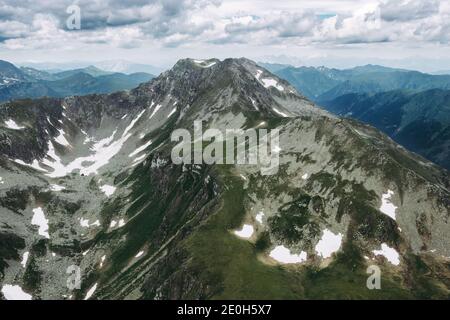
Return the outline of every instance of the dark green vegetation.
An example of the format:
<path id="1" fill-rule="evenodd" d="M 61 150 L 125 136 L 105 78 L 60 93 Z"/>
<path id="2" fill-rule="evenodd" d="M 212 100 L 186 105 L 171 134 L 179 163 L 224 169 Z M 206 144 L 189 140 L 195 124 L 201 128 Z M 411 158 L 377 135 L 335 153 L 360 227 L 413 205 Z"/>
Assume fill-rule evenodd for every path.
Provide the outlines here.
<path id="1" fill-rule="evenodd" d="M 25 248 L 25 240 L 16 235 L 12 233 L 6 232 L 0 232 L 0 281 L 4 275 L 4 269 L 9 266 L 6 260 L 14 259 L 15 260 L 19 260 L 18 250 Z"/>

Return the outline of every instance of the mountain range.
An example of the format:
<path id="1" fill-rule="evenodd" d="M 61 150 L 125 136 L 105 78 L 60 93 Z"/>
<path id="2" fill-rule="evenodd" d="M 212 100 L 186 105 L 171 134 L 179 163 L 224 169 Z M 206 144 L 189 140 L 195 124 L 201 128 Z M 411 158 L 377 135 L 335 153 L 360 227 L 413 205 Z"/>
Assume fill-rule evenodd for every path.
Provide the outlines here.
<path id="1" fill-rule="evenodd" d="M 284 69 L 278 66 L 274 69 L 268 64 L 269 69 L 273 71 L 278 76 L 288 81 L 307 97 L 320 104 L 334 99 L 345 94 L 354 93 L 376 93 L 394 90 L 409 90 L 417 92 L 432 89 L 450 89 L 450 75 L 434 75 L 408 70 L 391 68 L 374 65 L 366 65 L 344 70 L 324 67 L 298 67 L 286 66 Z"/>
<path id="2" fill-rule="evenodd" d="M 322 67 L 305 67 L 295 68 L 291 66 L 280 67 L 276 66 L 275 73 L 290 82 L 301 92 L 327 110 L 340 116 L 351 117 L 377 127 L 406 148 L 450 170 L 450 152 L 448 143 L 450 122 L 448 103 L 450 83 L 450 75 L 433 75 L 402 69 L 396 69 L 373 65 L 367 65 L 350 69 L 341 70 Z M 272 69 L 272 64 L 267 66 Z"/>
<path id="3" fill-rule="evenodd" d="M 94 93 L 110 93 L 115 91 L 132 89 L 140 84 L 153 78 L 153 75 L 141 72 L 137 73 L 127 74 L 103 71 L 93 66 L 84 68 L 52 73 L 28 67 L 23 67 L 19 68 L 8 62 L 4 61 L 0 61 L 0 102 L 23 98 L 34 98 L 46 96 L 53 97 L 61 97 L 73 95 L 80 95 Z"/>
<path id="4" fill-rule="evenodd" d="M 0 291 L 4 298 L 14 289 L 29 299 L 428 299 L 449 299 L 450 290 L 450 224 L 450 182 L 448 171 L 406 150 L 377 129 L 353 119 L 341 118 L 321 109 L 301 94 L 289 83 L 249 60 L 243 59 L 179 60 L 172 69 L 132 90 L 72 97 L 17 100 L 0 105 Z M 280 158 L 277 174 L 262 176 L 259 165 L 237 164 L 175 164 L 171 155 L 176 142 L 171 138 L 176 129 L 183 129 L 195 134 L 194 121 L 202 121 L 204 130 L 254 129 L 279 130 L 279 146 L 269 150 Z M 368 267 L 380 269 L 382 290 L 371 290 L 367 285 Z M 68 270 L 79 270 L 80 286 L 68 287 Z"/>
<path id="5" fill-rule="evenodd" d="M 413 93 L 406 91 L 392 91 L 374 94 L 358 93 L 347 94 L 322 104 L 326 109 L 336 114 L 357 119 L 374 126 L 386 133 L 403 146 L 450 170 L 450 90 L 432 89 L 417 93 Z"/>

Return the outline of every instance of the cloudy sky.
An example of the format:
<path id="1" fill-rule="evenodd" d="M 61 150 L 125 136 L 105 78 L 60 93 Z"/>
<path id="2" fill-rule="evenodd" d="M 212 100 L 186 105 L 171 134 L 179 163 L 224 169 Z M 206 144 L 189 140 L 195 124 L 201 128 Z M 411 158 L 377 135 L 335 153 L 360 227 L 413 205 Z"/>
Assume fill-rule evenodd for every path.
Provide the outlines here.
<path id="1" fill-rule="evenodd" d="M 379 63 L 387 65 L 414 68 L 427 71 L 450 70 L 450 0 L 279 0 L 275 1 L 255 0 L 107 0 L 0 0 L 0 58 L 18 63 L 28 61 L 50 61 L 55 62 L 78 61 L 95 61 L 121 59 L 161 66 L 171 66 L 178 58 L 190 57 L 201 58 L 216 57 L 220 58 L 244 56 L 259 61 L 290 63 L 296 65 L 322 65 L 342 67 L 368 63 Z M 80 29 L 74 29 L 73 9 L 78 6 L 80 10 Z"/>

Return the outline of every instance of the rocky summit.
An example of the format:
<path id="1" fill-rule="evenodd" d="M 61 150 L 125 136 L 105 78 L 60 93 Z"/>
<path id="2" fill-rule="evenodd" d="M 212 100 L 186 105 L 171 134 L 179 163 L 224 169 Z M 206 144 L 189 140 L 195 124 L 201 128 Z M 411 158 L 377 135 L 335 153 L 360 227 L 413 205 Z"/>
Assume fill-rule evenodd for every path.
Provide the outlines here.
<path id="1" fill-rule="evenodd" d="M 447 171 L 400 146 L 380 131 L 355 120 L 338 118 L 317 107 L 287 82 L 247 59 L 205 60 L 184 59 L 156 78 L 129 91 L 62 98 L 46 98 L 8 102 L 0 106 L 0 298 L 7 298 L 12 290 L 28 299 L 384 299 L 450 298 L 450 179 Z M 171 137 L 177 128 L 195 132 L 194 121 L 201 121 L 204 130 L 251 129 L 279 130 L 279 145 L 270 151 L 278 156 L 277 174 L 263 175 L 258 164 L 174 163 L 171 154 L 176 142 Z M 379 274 L 380 283 L 369 278 L 374 272 Z"/>

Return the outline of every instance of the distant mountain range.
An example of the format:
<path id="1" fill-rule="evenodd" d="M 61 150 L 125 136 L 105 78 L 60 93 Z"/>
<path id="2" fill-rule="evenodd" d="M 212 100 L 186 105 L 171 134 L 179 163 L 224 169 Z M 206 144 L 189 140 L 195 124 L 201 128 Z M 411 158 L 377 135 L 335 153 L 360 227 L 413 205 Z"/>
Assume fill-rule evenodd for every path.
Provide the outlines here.
<path id="1" fill-rule="evenodd" d="M 374 94 L 360 93 L 353 93 L 344 95 L 323 104 L 326 109 L 338 115 L 347 116 L 360 120 L 374 126 L 383 131 L 396 141 L 408 149 L 417 153 L 450 170 L 450 90 L 432 89 L 417 93 L 413 93 L 399 90 Z"/>
<path id="2" fill-rule="evenodd" d="M 401 145 L 450 170 L 450 75 L 433 75 L 409 70 L 397 69 L 374 65 L 369 65 L 342 70 L 323 67 L 298 67 L 263 64 L 267 68 L 271 70 L 280 77 L 290 82 L 299 91 L 329 111 L 341 116 L 354 118 L 374 126 L 383 131 Z"/>
<path id="3" fill-rule="evenodd" d="M 137 63 L 132 62 L 124 60 L 106 60 L 108 61 L 86 62 L 68 62 L 64 63 L 52 62 L 27 62 L 19 64 L 22 67 L 29 67 L 35 69 L 48 71 L 52 73 L 76 69 L 81 69 L 85 68 L 90 65 L 108 72 L 117 73 L 123 73 L 127 74 L 138 73 L 142 72 L 149 73 L 154 75 L 158 75 L 166 69 L 164 68 L 147 64 Z"/>
<path id="4" fill-rule="evenodd" d="M 450 75 L 433 75 L 410 70 L 390 68 L 381 66 L 373 65 L 360 66 L 355 68 L 342 70 L 324 67 L 297 67 L 287 66 L 283 69 L 279 65 L 263 64 L 263 65 L 280 77 L 290 82 L 298 90 L 307 97 L 320 104 L 325 101 L 330 101 L 340 96 L 351 93 L 376 93 L 394 90 L 412 90 L 417 92 L 435 88 L 442 89 L 450 89 Z"/>
<path id="5" fill-rule="evenodd" d="M 94 93 L 110 93 L 115 91 L 126 90 L 136 87 L 141 83 L 151 80 L 154 76 L 151 74 L 142 72 L 129 74 L 105 71 L 93 66 L 54 73 L 37 69 L 30 67 L 18 67 L 6 61 L 0 61 L 0 102 L 24 98 L 35 98 L 44 96 L 55 97 L 61 97 Z"/>

